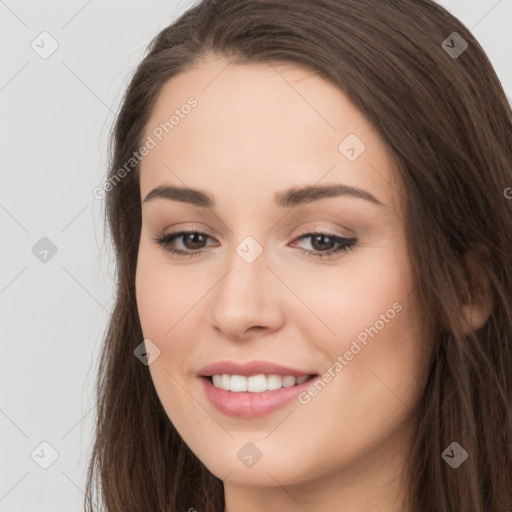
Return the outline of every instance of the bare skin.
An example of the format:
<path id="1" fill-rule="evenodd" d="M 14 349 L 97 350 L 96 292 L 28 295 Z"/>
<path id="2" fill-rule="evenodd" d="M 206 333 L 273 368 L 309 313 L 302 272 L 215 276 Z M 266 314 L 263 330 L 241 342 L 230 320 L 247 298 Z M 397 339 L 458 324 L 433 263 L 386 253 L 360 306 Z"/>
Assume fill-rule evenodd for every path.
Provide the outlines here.
<path id="1" fill-rule="evenodd" d="M 150 366 L 151 375 L 164 409 L 188 446 L 214 475 L 223 480 L 227 512 L 289 511 L 399 512 L 403 499 L 403 466 L 417 421 L 416 409 L 425 386 L 431 345 L 418 330 L 419 312 L 407 249 L 392 154 L 368 121 L 338 88 L 312 73 L 289 64 L 236 65 L 214 56 L 172 79 L 165 86 L 147 124 L 145 138 L 193 95 L 199 103 L 142 159 L 140 181 L 142 202 L 155 187 L 169 185 L 199 189 L 213 196 L 216 207 L 206 208 L 160 197 L 143 203 L 141 233 L 136 280 L 137 304 L 144 335 L 159 347 L 160 355 Z M 205 398 L 198 372 L 204 365 L 221 360 L 244 362 L 262 360 L 323 374 L 331 369 L 329 382 L 317 393 L 312 392 L 267 415 L 251 419 L 238 418 L 220 412 Z M 273 204 L 274 194 L 294 186 L 342 184 L 365 190 L 383 204 L 348 195 L 323 198 L 310 203 L 284 208 Z M 169 253 L 153 238 L 185 230 L 206 234 L 202 245 L 189 237 L 176 238 L 170 246 L 195 255 L 187 257 Z M 365 150 L 352 162 L 338 146 L 351 133 L 364 142 Z M 250 264 L 237 253 L 237 247 L 250 235 L 264 251 Z M 246 467 L 236 453 L 250 441 L 263 455 L 253 467 Z M 356 245 L 329 258 L 317 256 L 340 247 L 331 237 L 358 239 Z M 377 332 L 350 357 L 346 352 L 373 326 Z M 331 235 L 322 242 L 300 235 L 313 232 Z M 332 368 L 340 355 L 344 361 L 342 370 Z"/>

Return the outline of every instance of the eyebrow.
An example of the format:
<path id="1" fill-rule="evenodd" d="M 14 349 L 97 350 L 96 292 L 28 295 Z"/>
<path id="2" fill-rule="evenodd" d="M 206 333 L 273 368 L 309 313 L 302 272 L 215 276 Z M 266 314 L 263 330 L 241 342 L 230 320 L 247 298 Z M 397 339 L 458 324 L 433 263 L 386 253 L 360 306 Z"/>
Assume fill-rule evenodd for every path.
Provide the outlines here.
<path id="1" fill-rule="evenodd" d="M 284 191 L 278 192 L 274 195 L 274 204 L 279 207 L 291 207 L 310 203 L 325 198 L 330 198 L 344 196 L 354 197 L 366 200 L 378 206 L 386 206 L 370 193 L 362 189 L 342 184 L 329 184 L 327 185 L 312 185 L 300 187 L 294 187 Z M 162 185 L 150 191 L 142 203 L 147 203 L 158 198 L 183 202 L 199 207 L 206 208 L 215 208 L 215 199 L 209 194 L 201 190 L 185 187 L 181 187 Z"/>

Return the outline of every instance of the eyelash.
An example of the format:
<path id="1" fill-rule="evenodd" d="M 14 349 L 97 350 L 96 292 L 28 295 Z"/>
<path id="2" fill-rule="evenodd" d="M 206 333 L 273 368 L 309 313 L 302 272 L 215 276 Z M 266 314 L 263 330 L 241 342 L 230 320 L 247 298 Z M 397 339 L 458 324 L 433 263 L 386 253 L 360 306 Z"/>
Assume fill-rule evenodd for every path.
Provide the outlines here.
<path id="1" fill-rule="evenodd" d="M 330 258 L 338 254 L 352 250 L 357 246 L 358 240 L 355 238 L 346 238 L 337 236 L 329 233 L 319 232 L 305 232 L 297 237 L 295 240 L 299 240 L 316 236 L 324 236 L 330 238 L 336 243 L 342 245 L 337 249 L 327 252 L 313 251 L 306 249 L 298 248 L 303 253 L 321 259 Z M 198 234 L 210 238 L 208 234 L 197 231 L 181 231 L 175 233 L 165 234 L 156 236 L 153 240 L 155 243 L 163 247 L 165 251 L 183 257 L 192 257 L 197 256 L 205 251 L 202 249 L 191 252 L 179 250 L 169 246 L 175 239 L 192 234 Z"/>

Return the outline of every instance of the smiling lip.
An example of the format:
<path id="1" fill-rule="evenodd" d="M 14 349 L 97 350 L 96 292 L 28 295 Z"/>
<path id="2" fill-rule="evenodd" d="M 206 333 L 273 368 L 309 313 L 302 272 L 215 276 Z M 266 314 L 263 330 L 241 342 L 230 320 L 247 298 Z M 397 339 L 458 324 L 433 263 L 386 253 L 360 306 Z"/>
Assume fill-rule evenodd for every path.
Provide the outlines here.
<path id="1" fill-rule="evenodd" d="M 230 361 L 220 361 L 207 365 L 198 372 L 198 376 L 207 377 L 217 374 L 223 374 L 249 376 L 260 374 L 275 374 L 285 376 L 293 376 L 297 377 L 315 374 L 313 371 L 304 371 L 293 368 L 287 367 L 264 361 L 252 361 L 245 364 L 241 364 Z"/>
<path id="2" fill-rule="evenodd" d="M 206 366 L 198 372 L 205 395 L 213 406 L 221 412 L 230 416 L 248 419 L 263 416 L 281 408 L 288 404 L 311 383 L 311 379 L 307 379 L 304 383 L 288 387 L 256 393 L 250 392 L 233 392 L 215 387 L 209 378 L 213 375 L 218 374 L 240 375 L 247 376 L 262 374 L 273 374 L 285 376 L 307 376 L 314 377 L 318 375 L 314 372 L 309 372 L 262 361 L 253 361 L 243 365 L 228 361 L 221 361 Z"/>

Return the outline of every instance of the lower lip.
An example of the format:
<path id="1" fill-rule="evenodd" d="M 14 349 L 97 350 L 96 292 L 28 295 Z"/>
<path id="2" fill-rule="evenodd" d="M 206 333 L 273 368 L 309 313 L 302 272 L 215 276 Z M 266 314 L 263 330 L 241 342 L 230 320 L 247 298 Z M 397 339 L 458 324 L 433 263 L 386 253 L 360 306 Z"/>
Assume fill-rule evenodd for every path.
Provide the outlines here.
<path id="1" fill-rule="evenodd" d="M 236 392 L 228 391 L 215 387 L 211 381 L 207 378 L 201 377 L 202 383 L 206 396 L 213 406 L 223 413 L 232 416 L 242 418 L 253 418 L 263 416 L 281 408 L 288 404 L 310 385 L 310 382 L 314 377 L 307 380 L 301 384 L 279 389 L 257 393 L 249 392 Z"/>

